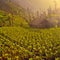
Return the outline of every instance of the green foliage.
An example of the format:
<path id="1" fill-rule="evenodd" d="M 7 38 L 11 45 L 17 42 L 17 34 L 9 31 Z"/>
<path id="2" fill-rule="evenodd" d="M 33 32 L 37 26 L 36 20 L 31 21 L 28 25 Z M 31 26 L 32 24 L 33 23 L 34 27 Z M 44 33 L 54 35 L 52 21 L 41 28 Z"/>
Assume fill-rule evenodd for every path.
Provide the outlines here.
<path id="1" fill-rule="evenodd" d="M 14 24 L 13 22 L 14 26 L 20 27 L 18 26 L 23 27 L 29 27 L 29 26 L 25 19 L 24 19 L 18 15 L 15 15 L 14 18 Z"/>
<path id="2" fill-rule="evenodd" d="M 1 52 L 0 52 L 1 56 L 0 54 L 1 59 L 0 57 L 1 60 L 4 56 L 4 59 L 15 60 L 26 60 L 24 59 L 28 60 L 26 59 L 33 60 L 45 60 L 43 59 L 50 60 L 48 59 L 52 60 L 54 58 L 57 60 L 58 60 L 58 59 L 60 56 L 60 50 L 59 52 L 60 48 L 60 28 L 56 28 L 46 29 L 42 30 L 44 29 L 26 29 L 19 27 L 4 27 L 0 28 L 0 48 L 1 46 L 0 51 L 3 51 Z"/>
<path id="3" fill-rule="evenodd" d="M 20 26 L 25 28 L 29 27 L 28 23 L 24 20 L 26 19 L 24 19 L 18 15 L 12 15 L 11 13 L 7 14 L 6 12 L 2 11 L 0 11 L 0 27 L 5 26 L 18 26 L 19 27 Z"/>
<path id="4" fill-rule="evenodd" d="M 4 26 L 8 26 L 11 25 L 12 17 L 11 16 L 13 15 L 9 14 L 5 13 L 7 12 L 1 11 L 0 12 L 0 27 Z"/>

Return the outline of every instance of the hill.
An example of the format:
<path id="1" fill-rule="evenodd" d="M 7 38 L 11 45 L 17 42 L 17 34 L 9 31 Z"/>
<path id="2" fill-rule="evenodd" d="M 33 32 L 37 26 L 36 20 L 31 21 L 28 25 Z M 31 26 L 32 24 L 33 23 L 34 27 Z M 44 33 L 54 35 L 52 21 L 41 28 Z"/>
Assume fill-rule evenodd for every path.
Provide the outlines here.
<path id="1" fill-rule="evenodd" d="M 18 2 L 17 4 L 16 1 L 8 0 L 0 0 L 0 10 L 5 11 L 5 12 L 10 13 L 16 15 L 20 15 L 21 17 L 22 13 L 24 17 L 25 13 L 27 13 L 26 8 L 25 10 L 23 6 L 22 8 L 19 4 L 18 6 Z"/>
<path id="2" fill-rule="evenodd" d="M 13 0 L 0 0 L 0 27 L 5 26 L 13 26 L 11 25 L 16 26 L 24 26 L 28 23 L 26 22 L 27 18 L 26 15 L 27 11 L 19 5 L 17 4 L 16 3 L 16 2 L 11 1 Z M 6 18 L 6 16 L 7 16 L 7 17 Z M 12 23 L 13 22 L 15 23 Z"/>
<path id="3" fill-rule="evenodd" d="M 6 26 L 4 27 L 9 26 L 13 26 L 17 27 L 15 26 L 20 27 L 18 26 L 23 27 L 28 27 L 28 23 L 24 20 L 26 19 L 24 19 L 18 15 L 13 15 L 10 13 L 6 13 L 5 11 L 1 11 L 0 9 L 0 27 L 2 27 Z"/>
<path id="4" fill-rule="evenodd" d="M 14 13 L 13 12 L 9 4 L 10 2 L 7 0 L 0 0 L 0 10 L 4 10 L 3 11 Z"/>
<path id="5" fill-rule="evenodd" d="M 26 29 L 19 27 L 3 27 L 1 28 L 0 29 L 0 47 L 1 45 L 0 52 L 0 59 L 3 60 L 3 59 L 6 60 L 4 59 L 17 60 L 15 59 L 20 60 L 31 60 L 29 59 L 36 60 L 44 60 L 42 59 L 47 60 L 55 60 L 60 59 L 60 28 L 56 28 L 46 29 L 35 29 L 37 30 L 33 29 Z"/>

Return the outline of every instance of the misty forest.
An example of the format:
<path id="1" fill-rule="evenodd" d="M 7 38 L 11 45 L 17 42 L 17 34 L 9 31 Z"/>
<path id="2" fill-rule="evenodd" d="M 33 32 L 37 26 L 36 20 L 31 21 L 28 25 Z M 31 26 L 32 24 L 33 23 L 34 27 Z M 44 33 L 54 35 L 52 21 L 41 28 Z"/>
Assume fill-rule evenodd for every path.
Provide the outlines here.
<path id="1" fill-rule="evenodd" d="M 54 0 L 53 0 L 54 8 L 53 8 L 49 5 L 47 9 L 43 11 L 40 7 L 39 10 L 33 10 L 32 11 L 33 7 L 31 8 L 29 4 L 30 3 L 22 3 L 22 1 L 25 2 L 27 2 L 27 0 L 26 1 L 24 0 L 0 0 L 0 60 L 60 60 L 60 8 L 57 7 L 57 2 Z M 39 5 L 41 6 L 41 2 Z M 34 4 L 31 2 L 32 4 L 30 5 Z M 32 1 L 34 2 L 34 0 Z M 59 3 L 59 0 L 58 1 Z"/>

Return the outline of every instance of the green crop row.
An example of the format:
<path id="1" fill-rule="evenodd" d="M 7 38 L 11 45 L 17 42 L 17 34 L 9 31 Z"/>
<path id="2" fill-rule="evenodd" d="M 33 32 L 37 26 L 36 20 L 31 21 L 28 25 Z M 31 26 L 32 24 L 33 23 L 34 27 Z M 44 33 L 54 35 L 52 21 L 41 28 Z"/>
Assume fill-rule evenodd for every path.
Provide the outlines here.
<path id="1" fill-rule="evenodd" d="M 0 59 L 15 60 L 60 60 L 60 28 L 56 28 L 46 29 L 25 29 L 18 27 L 1 27 L 0 30 Z"/>

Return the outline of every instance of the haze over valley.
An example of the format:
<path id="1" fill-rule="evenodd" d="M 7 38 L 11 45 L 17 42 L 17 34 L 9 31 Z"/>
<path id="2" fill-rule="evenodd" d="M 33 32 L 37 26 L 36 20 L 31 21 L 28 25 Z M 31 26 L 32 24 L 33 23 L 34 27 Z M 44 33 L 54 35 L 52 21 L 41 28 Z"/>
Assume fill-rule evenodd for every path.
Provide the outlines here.
<path id="1" fill-rule="evenodd" d="M 57 8 L 59 8 L 60 6 L 60 0 L 45 0 L 46 1 L 42 0 L 14 0 L 12 1 L 17 1 L 15 2 L 22 6 L 26 8 L 29 8 L 36 11 L 36 10 L 40 10 L 40 9 L 44 11 L 45 10 L 47 10 L 49 6 L 53 9 L 55 8 L 55 1 L 56 1 Z"/>

